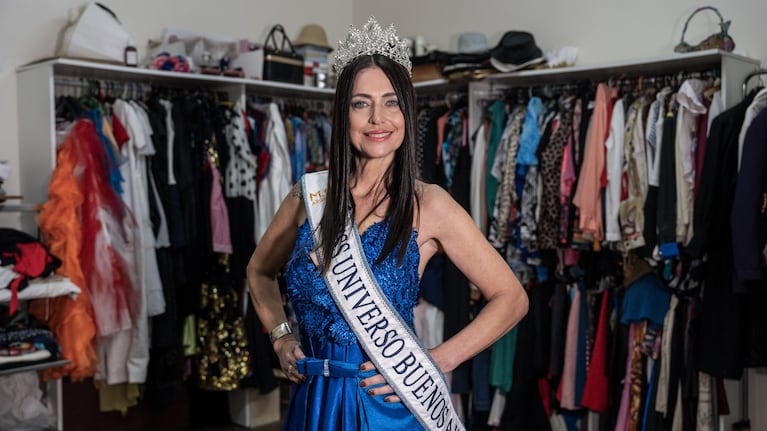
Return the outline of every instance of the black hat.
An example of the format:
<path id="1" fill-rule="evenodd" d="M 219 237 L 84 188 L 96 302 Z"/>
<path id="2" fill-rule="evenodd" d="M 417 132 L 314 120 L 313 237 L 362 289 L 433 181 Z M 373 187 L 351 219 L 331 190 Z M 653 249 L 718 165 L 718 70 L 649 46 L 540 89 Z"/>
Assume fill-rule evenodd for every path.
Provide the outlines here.
<path id="1" fill-rule="evenodd" d="M 532 64 L 539 63 L 545 59 L 541 50 L 535 43 L 533 35 L 527 32 L 519 31 L 508 31 L 503 36 L 496 47 L 491 50 L 491 64 L 497 69 L 502 72 L 509 72 L 523 68 Z"/>

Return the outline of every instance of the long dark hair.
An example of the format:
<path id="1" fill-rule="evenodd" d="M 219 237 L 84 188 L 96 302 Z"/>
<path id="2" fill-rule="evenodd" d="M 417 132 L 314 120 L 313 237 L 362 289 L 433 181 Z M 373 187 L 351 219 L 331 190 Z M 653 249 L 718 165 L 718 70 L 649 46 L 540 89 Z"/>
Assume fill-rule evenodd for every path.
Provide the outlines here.
<path id="1" fill-rule="evenodd" d="M 418 202 L 415 187 L 417 168 L 415 153 L 417 138 L 415 131 L 415 94 L 408 71 L 398 63 L 385 56 L 375 54 L 359 56 L 344 68 L 338 79 L 334 101 L 329 167 L 327 202 L 321 222 L 321 243 L 316 245 L 321 252 L 323 271 L 327 270 L 336 244 L 341 237 L 347 219 L 353 216 L 353 200 L 351 196 L 349 179 L 353 177 L 357 169 L 349 133 L 350 127 L 349 114 L 353 85 L 359 71 L 376 65 L 383 71 L 392 84 L 405 120 L 404 142 L 396 152 L 393 162 L 388 168 L 384 177 L 386 193 L 391 199 L 385 215 L 390 225 L 383 248 L 375 263 L 379 263 L 399 246 L 398 263 L 402 263 L 411 236 L 414 210 Z"/>

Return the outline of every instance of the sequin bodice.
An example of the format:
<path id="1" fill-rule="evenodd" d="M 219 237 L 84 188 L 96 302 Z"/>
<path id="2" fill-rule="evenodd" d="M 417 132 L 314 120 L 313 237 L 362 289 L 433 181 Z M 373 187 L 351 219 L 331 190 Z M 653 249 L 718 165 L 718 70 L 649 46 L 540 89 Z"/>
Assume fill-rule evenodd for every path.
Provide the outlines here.
<path id="1" fill-rule="evenodd" d="M 356 337 L 340 313 L 322 277 L 309 254 L 314 245 L 308 222 L 298 228 L 296 243 L 285 273 L 288 296 L 300 324 L 301 332 L 322 343 L 332 342 L 344 345 L 356 343 Z M 382 290 L 393 306 L 400 314 L 408 326 L 412 327 L 413 317 L 413 309 L 417 301 L 419 281 L 418 276 L 419 254 L 416 238 L 416 231 L 412 233 L 402 265 L 397 265 L 397 249 L 378 265 L 374 263 L 383 247 L 389 227 L 388 222 L 379 222 L 368 228 L 361 236 L 363 250 L 377 280 Z"/>

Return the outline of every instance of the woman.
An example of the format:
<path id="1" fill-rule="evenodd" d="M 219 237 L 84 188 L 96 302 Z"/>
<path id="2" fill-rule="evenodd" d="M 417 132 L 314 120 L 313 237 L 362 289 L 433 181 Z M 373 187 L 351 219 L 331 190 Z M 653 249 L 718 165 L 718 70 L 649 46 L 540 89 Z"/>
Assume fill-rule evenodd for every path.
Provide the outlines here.
<path id="1" fill-rule="evenodd" d="M 353 28 L 337 50 L 335 68 L 340 73 L 335 98 L 330 164 L 326 178 L 327 193 L 308 190 L 310 178 L 298 184 L 282 204 L 248 264 L 248 280 L 255 308 L 264 326 L 272 329 L 271 337 L 283 371 L 294 384 L 285 429 L 401 429 L 416 428 L 462 429 L 451 417 L 449 398 L 442 400 L 444 382 L 440 374 L 449 372 L 494 342 L 514 326 L 527 312 L 527 296 L 510 269 L 481 233 L 465 211 L 443 188 L 416 180 L 415 145 L 415 100 L 406 45 L 395 36 L 393 26 L 384 31 L 372 18 L 362 29 Z M 398 320 L 411 329 L 420 278 L 429 259 L 437 253 L 445 253 L 488 300 L 481 313 L 460 332 L 425 354 L 409 337 L 412 331 L 395 326 Z M 288 285 L 288 294 L 299 322 L 301 341 L 291 333 L 281 302 L 276 277 L 283 269 Z M 370 269 L 370 280 L 347 274 L 348 262 Z M 364 263 L 340 258 L 349 246 L 362 249 Z M 391 310 L 367 300 L 377 291 L 389 301 Z M 396 314 L 388 317 L 381 310 Z"/>

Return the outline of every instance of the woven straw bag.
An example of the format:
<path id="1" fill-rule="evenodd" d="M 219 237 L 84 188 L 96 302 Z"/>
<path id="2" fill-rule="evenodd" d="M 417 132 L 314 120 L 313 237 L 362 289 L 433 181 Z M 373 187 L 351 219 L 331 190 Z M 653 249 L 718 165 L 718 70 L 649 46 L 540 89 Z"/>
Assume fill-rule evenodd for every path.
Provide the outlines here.
<path id="1" fill-rule="evenodd" d="M 683 53 L 709 49 L 719 49 L 730 52 L 735 48 L 735 42 L 729 34 L 730 20 L 725 21 L 722 16 L 716 8 L 709 6 L 697 8 L 687 19 L 684 26 L 680 43 L 675 46 L 674 51 L 676 52 Z M 703 10 L 711 10 L 716 13 L 719 18 L 720 31 L 712 34 L 696 45 L 691 45 L 684 40 L 687 29 L 690 22 L 694 15 Z"/>

